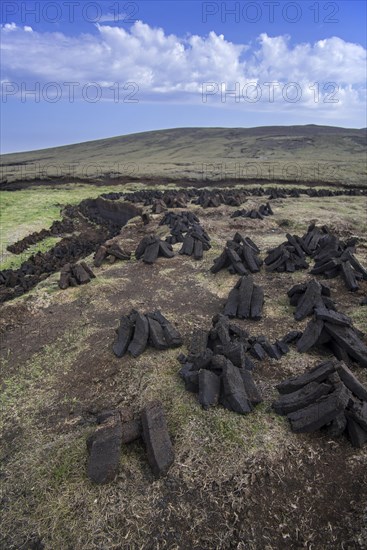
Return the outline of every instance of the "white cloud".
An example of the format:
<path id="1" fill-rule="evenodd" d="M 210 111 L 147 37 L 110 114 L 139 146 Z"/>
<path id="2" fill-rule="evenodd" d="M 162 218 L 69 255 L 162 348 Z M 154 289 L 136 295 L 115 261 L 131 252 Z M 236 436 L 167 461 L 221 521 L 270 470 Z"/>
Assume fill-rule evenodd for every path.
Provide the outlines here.
<path id="1" fill-rule="evenodd" d="M 12 31 L 17 30 L 18 27 L 17 26 L 15 23 L 8 23 L 4 25 L 1 25 L 1 30 L 8 32 Z"/>
<path id="2" fill-rule="evenodd" d="M 260 49 L 256 52 L 259 62 L 258 68 L 262 73 L 282 80 L 286 78 L 290 81 L 296 81 L 305 76 L 314 81 L 334 81 L 340 84 L 353 83 L 363 83 L 366 77 L 366 50 L 360 45 L 346 42 L 338 37 L 334 37 L 318 41 L 313 45 L 307 43 L 299 44 L 292 48 L 288 45 L 290 38 L 285 36 L 271 37 L 264 33 L 259 36 Z"/>
<path id="3" fill-rule="evenodd" d="M 2 26 L 2 50 L 3 74 L 7 81 L 32 83 L 36 82 L 97 82 L 103 87 L 111 86 L 115 83 L 135 82 L 139 87 L 139 101 L 147 100 L 154 101 L 201 102 L 203 83 L 212 82 L 233 89 L 236 85 L 241 94 L 239 103 L 228 95 L 225 103 L 221 102 L 220 92 L 208 96 L 207 103 L 215 103 L 226 107 L 243 105 L 248 108 L 267 110 L 284 108 L 286 113 L 290 109 L 300 109 L 322 113 L 332 116 L 348 117 L 348 110 L 363 112 L 365 104 L 366 51 L 361 45 L 347 42 L 336 36 L 313 43 L 292 44 L 289 36 L 272 36 L 262 33 L 255 44 L 236 44 L 211 31 L 207 36 L 192 35 L 183 39 L 171 34 L 167 36 L 163 29 L 151 27 L 140 21 L 136 21 L 129 30 L 116 26 L 96 24 L 97 34 L 81 34 L 75 38 L 61 33 L 42 33 L 34 31 L 31 27 L 18 27 L 13 23 Z M 246 102 L 241 91 L 250 82 L 257 83 L 262 92 L 259 102 Z M 302 93 L 298 102 L 292 103 L 284 99 L 284 87 L 291 82 L 297 83 Z M 274 89 L 274 102 L 269 101 L 269 82 L 277 83 Z M 334 97 L 330 86 L 325 83 L 334 83 Z M 107 14 L 102 21 L 106 21 L 112 14 Z M 292 87 L 288 89 L 291 96 Z"/>

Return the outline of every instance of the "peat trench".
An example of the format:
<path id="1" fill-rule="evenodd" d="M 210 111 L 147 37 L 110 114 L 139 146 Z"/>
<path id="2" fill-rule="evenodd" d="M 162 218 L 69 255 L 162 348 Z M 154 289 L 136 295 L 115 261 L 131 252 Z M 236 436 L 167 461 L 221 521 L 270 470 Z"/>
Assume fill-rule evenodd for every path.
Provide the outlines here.
<path id="1" fill-rule="evenodd" d="M 131 203 L 111 201 L 99 197 L 95 199 L 85 199 L 77 206 L 67 206 L 62 213 L 63 219 L 53 223 L 50 229 L 35 233 L 8 247 L 8 250 L 16 254 L 20 254 L 30 245 L 40 241 L 49 236 L 58 236 L 62 237 L 60 242 L 46 252 L 39 252 L 31 256 L 16 270 L 9 269 L 0 271 L 0 303 L 21 295 L 28 291 L 51 274 L 58 271 L 67 264 L 72 264 L 96 251 L 103 242 L 117 235 L 130 218 L 141 215 L 141 210 Z"/>

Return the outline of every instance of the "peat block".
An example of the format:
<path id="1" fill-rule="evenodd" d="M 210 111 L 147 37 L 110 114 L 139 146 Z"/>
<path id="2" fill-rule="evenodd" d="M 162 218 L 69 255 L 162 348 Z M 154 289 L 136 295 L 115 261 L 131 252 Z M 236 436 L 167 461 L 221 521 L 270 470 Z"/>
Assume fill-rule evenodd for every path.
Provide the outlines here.
<path id="1" fill-rule="evenodd" d="M 309 384 L 315 382 L 322 382 L 328 378 L 331 374 L 335 372 L 335 362 L 331 361 L 327 361 L 322 363 L 321 363 L 300 376 L 293 377 L 286 380 L 282 382 L 276 386 L 277 390 L 282 394 L 289 394 L 300 389 Z"/>
<path id="2" fill-rule="evenodd" d="M 126 352 L 129 346 L 132 336 L 134 328 L 134 325 L 129 316 L 123 315 L 120 319 L 120 324 L 117 330 L 117 338 L 113 345 L 113 351 L 117 357 L 122 357 Z"/>
<path id="3" fill-rule="evenodd" d="M 157 401 L 149 403 L 141 412 L 140 417 L 134 417 L 131 409 L 127 407 L 117 410 L 106 410 L 99 414 L 97 419 L 99 426 L 93 435 L 87 439 L 88 458 L 87 473 L 92 481 L 99 484 L 107 483 L 113 480 L 118 472 L 122 444 L 128 444 L 142 437 L 146 445 L 148 460 L 155 475 L 164 475 L 173 461 L 174 455 L 165 420 L 162 404 Z"/>
<path id="4" fill-rule="evenodd" d="M 264 292 L 262 288 L 254 284 L 253 279 L 251 275 L 247 275 L 240 278 L 233 289 L 230 292 L 224 308 L 224 315 L 231 317 L 235 317 L 239 318 L 257 320 L 261 319 L 264 300 Z"/>
<path id="5" fill-rule="evenodd" d="M 238 233 L 236 233 L 232 240 L 227 241 L 226 246 L 220 256 L 214 260 L 211 270 L 212 273 L 218 273 L 221 269 L 226 268 L 232 273 L 236 273 L 240 275 L 246 275 L 249 271 L 252 273 L 258 272 L 263 262 L 258 256 L 260 250 L 249 237 L 244 237 Z"/>
<path id="6" fill-rule="evenodd" d="M 314 309 L 314 317 L 307 325 L 302 335 L 297 342 L 297 350 L 302 353 L 308 351 L 315 346 L 327 345 L 335 355 L 339 359 L 349 363 L 352 361 L 359 363 L 362 367 L 367 367 L 367 347 L 362 340 L 362 333 L 352 326 L 352 320 L 347 316 L 341 313 L 328 309 L 323 306 L 319 306 Z"/>
<path id="7" fill-rule="evenodd" d="M 367 431 L 362 428 L 359 423 L 354 420 L 352 416 L 349 415 L 348 411 L 346 412 L 347 424 L 347 429 L 348 435 L 353 446 L 359 448 L 363 446 L 367 441 Z"/>
<path id="8" fill-rule="evenodd" d="M 343 363 L 334 360 L 319 364 L 302 375 L 284 381 L 276 387 L 282 395 L 273 405 L 273 409 L 279 414 L 287 416 L 290 421 L 292 430 L 296 432 L 311 432 L 323 428 L 329 437 L 338 437 L 346 433 L 354 446 L 362 446 L 367 440 L 367 390 Z"/>
<path id="9" fill-rule="evenodd" d="M 138 313 L 137 313 L 135 321 L 135 325 L 133 338 L 130 343 L 127 349 L 134 357 L 136 357 L 143 353 L 147 345 L 148 340 L 149 336 L 149 325 L 147 317 Z"/>
<path id="10" fill-rule="evenodd" d="M 206 369 L 201 369 L 198 374 L 199 388 L 199 402 L 204 409 L 208 409 L 210 406 L 217 405 L 219 400 L 220 390 L 221 381 L 219 376 L 210 371 Z"/>
<path id="11" fill-rule="evenodd" d="M 152 313 L 142 314 L 133 309 L 128 316 L 123 315 L 120 320 L 120 325 L 116 331 L 117 335 L 116 339 L 113 345 L 113 351 L 117 357 L 122 357 L 127 351 L 134 357 L 141 355 L 149 344 L 157 349 L 163 350 L 172 347 L 179 347 L 182 343 L 182 339 L 178 330 L 158 311 Z"/>
<path id="12" fill-rule="evenodd" d="M 178 347 L 182 345 L 182 339 L 181 335 L 177 329 L 161 314 L 161 312 L 157 310 L 151 314 L 147 315 L 153 319 L 154 319 L 160 323 L 163 329 L 164 336 L 167 343 L 170 347 Z"/>
<path id="13" fill-rule="evenodd" d="M 250 413 L 252 408 L 263 400 L 250 371 L 254 370 L 254 364 L 246 354 L 246 350 L 257 344 L 257 339 L 250 339 L 245 331 L 236 325 L 229 322 L 228 318 L 222 315 L 216 315 L 213 319 L 213 328 L 207 331 L 198 328 L 194 331 L 189 357 L 180 355 L 178 358 L 182 365 L 179 373 L 184 382 L 187 390 L 198 394 L 199 403 L 206 409 L 219 404 L 232 411 L 242 414 Z M 262 341 L 265 337 L 259 337 Z M 265 357 L 265 351 L 261 348 Z"/>
<path id="14" fill-rule="evenodd" d="M 290 393 L 286 393 L 273 404 L 274 411 L 281 415 L 286 415 L 299 409 L 300 408 L 304 408 L 310 405 L 322 396 L 330 392 L 330 385 L 315 381 L 309 383 Z"/>
<path id="15" fill-rule="evenodd" d="M 174 460 L 174 452 L 168 431 L 164 412 L 162 404 L 158 401 L 153 401 L 146 405 L 141 414 L 142 427 L 143 431 L 143 437 L 147 451 L 148 461 L 152 469 L 154 474 L 158 477 L 167 473 Z"/>
<path id="16" fill-rule="evenodd" d="M 107 418 L 105 421 L 87 441 L 87 447 L 89 452 L 89 456 L 87 469 L 88 475 L 93 482 L 100 484 L 104 484 L 113 480 L 117 474 L 119 465 L 122 440 L 122 423 L 119 413 L 115 413 Z"/>
<path id="17" fill-rule="evenodd" d="M 70 286 L 82 285 L 90 282 L 92 278 L 95 278 L 95 274 L 93 272 L 85 262 L 81 262 L 78 264 L 72 264 L 68 263 L 63 266 L 60 273 L 59 287 L 64 290 Z"/>
<path id="18" fill-rule="evenodd" d="M 221 402 L 228 409 L 241 414 L 246 414 L 252 411 L 252 407 L 246 392 L 244 383 L 240 371 L 228 361 L 223 370 L 222 375 L 222 385 L 223 385 Z"/>
<path id="19" fill-rule="evenodd" d="M 306 407 L 290 413 L 287 416 L 290 421 L 293 432 L 313 432 L 330 422 L 341 412 L 346 408 L 350 398 L 350 393 L 344 385 L 341 385 L 341 387 L 334 390 L 331 394 L 321 397 L 314 403 Z"/>
<path id="20" fill-rule="evenodd" d="M 169 243 L 163 241 L 155 235 L 148 235 L 143 238 L 138 245 L 135 251 L 135 256 L 137 260 L 143 259 L 143 263 L 152 264 L 156 261 L 158 257 L 172 258 L 174 255 L 172 247 Z"/>

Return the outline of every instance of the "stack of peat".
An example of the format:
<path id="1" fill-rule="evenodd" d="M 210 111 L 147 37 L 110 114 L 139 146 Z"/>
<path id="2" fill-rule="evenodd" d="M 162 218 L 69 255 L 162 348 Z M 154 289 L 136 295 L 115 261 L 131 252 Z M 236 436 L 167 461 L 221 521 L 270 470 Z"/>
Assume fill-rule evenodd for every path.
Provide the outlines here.
<path id="1" fill-rule="evenodd" d="M 163 212 L 168 208 L 185 208 L 189 199 L 188 194 L 184 191 L 179 192 L 175 191 L 170 191 L 154 199 L 145 201 L 145 205 L 152 204 L 152 213 L 159 214 Z"/>
<path id="2" fill-rule="evenodd" d="M 6 249 L 10 252 L 14 254 L 20 254 L 30 246 L 39 242 L 51 235 L 50 230 L 43 229 L 39 232 L 35 232 L 14 243 L 7 246 Z"/>
<path id="3" fill-rule="evenodd" d="M 231 189 L 227 190 L 223 189 L 214 189 L 210 190 L 193 190 L 193 196 L 197 196 L 197 200 L 194 200 L 194 204 L 200 205 L 204 208 L 211 207 L 217 207 L 223 204 L 230 206 L 239 206 L 246 200 L 246 196 L 249 192 L 240 191 Z"/>
<path id="4" fill-rule="evenodd" d="M 272 200 L 282 198 L 287 198 L 287 193 L 286 191 L 279 188 L 272 188 L 270 191 L 269 200 Z"/>
<path id="5" fill-rule="evenodd" d="M 203 207 L 201 208 L 218 207 L 225 202 L 222 194 L 220 192 L 216 193 L 211 192 L 207 191 L 202 191 L 198 198 L 194 203 L 199 205 Z"/>
<path id="6" fill-rule="evenodd" d="M 245 355 L 246 333 L 234 325 L 229 324 L 228 319 L 223 316 L 218 316 L 213 320 L 214 326 L 209 332 L 199 329 L 193 333 L 189 356 L 180 355 L 179 359 L 183 366 L 179 374 L 184 381 L 186 390 L 197 393 L 199 402 L 206 410 L 221 403 L 226 409 L 242 414 L 246 414 L 252 411 L 253 407 L 262 401 L 261 395 L 253 379 L 251 372 L 253 365 L 252 361 Z M 232 337 L 238 338 L 235 342 Z"/>
<path id="7" fill-rule="evenodd" d="M 362 385 L 344 363 L 333 360 L 321 363 L 302 375 L 288 379 L 276 386 L 281 396 L 273 405 L 273 409 L 279 414 L 287 416 L 290 422 L 292 431 L 298 433 L 313 432 L 323 428 L 329 437 L 337 437 L 346 432 L 350 439 L 353 446 L 360 447 L 367 441 L 367 388 Z"/>
<path id="8" fill-rule="evenodd" d="M 287 234 L 287 241 L 275 248 L 268 251 L 268 255 L 265 259 L 266 271 L 289 272 L 309 267 L 304 257 L 307 255 L 313 257 L 315 264 L 310 273 L 315 275 L 319 274 L 323 274 L 328 278 L 332 278 L 341 274 L 348 290 L 353 291 L 358 290 L 359 286 L 357 281 L 362 279 L 367 280 L 367 271 L 354 256 L 356 239 L 352 238 L 345 242 L 331 234 L 327 226 L 317 227 L 312 223 L 303 237 Z"/>
<path id="9" fill-rule="evenodd" d="M 307 325 L 302 335 L 297 342 L 297 350 L 301 353 L 308 352 L 312 347 L 323 345 L 327 345 L 335 355 L 337 359 L 342 360 L 348 364 L 353 361 L 357 362 L 360 366 L 367 368 L 367 347 L 361 339 L 364 335 L 353 326 L 350 318 L 343 314 L 339 313 L 320 305 L 314 309 L 314 315 L 311 321 Z"/>
<path id="10" fill-rule="evenodd" d="M 183 243 L 179 253 L 184 255 L 193 256 L 195 260 L 200 260 L 203 256 L 203 252 L 208 250 L 211 248 L 209 235 L 206 232 L 201 226 L 198 218 L 194 213 L 187 211 L 175 214 L 171 212 L 166 213 L 159 225 L 169 225 L 171 235 L 165 240 L 170 244 Z"/>
<path id="11" fill-rule="evenodd" d="M 74 264 L 69 263 L 64 265 L 61 269 L 59 283 L 59 288 L 63 290 L 69 287 L 74 287 L 85 284 L 89 283 L 95 276 L 93 272 L 85 262 L 81 261 L 80 263 Z"/>
<path id="12" fill-rule="evenodd" d="M 330 236 L 329 228 L 325 225 L 318 228 L 314 222 L 308 228 L 306 234 L 301 238 L 302 244 L 307 254 L 311 256 L 316 253 L 318 247 L 321 240 L 326 236 Z"/>
<path id="13" fill-rule="evenodd" d="M 230 191 L 224 192 L 223 200 L 224 204 L 228 206 L 239 207 L 246 200 L 244 192 L 237 192 L 233 190 L 228 190 Z"/>
<path id="14" fill-rule="evenodd" d="M 155 476 L 159 477 L 167 473 L 174 460 L 174 453 L 167 427 L 163 406 L 160 401 L 153 401 L 148 403 L 136 419 L 129 408 L 104 411 L 97 416 L 98 429 L 87 439 L 88 460 L 87 469 L 88 476 L 94 483 L 103 484 L 113 481 L 118 473 L 122 446 L 141 438 L 145 443 L 148 461 Z"/>
<path id="15" fill-rule="evenodd" d="M 263 262 L 258 256 L 260 252 L 259 248 L 256 245 L 249 237 L 243 237 L 238 233 L 236 233 L 232 240 L 228 240 L 222 254 L 214 260 L 214 264 L 211 268 L 211 273 L 216 273 L 226 267 L 231 274 L 247 275 L 249 270 L 252 273 L 258 272 Z"/>
<path id="16" fill-rule="evenodd" d="M 246 350 L 257 360 L 261 361 L 267 358 L 267 357 L 276 360 L 282 359 L 280 358 L 289 352 L 289 344 L 294 343 L 302 336 L 302 332 L 294 330 L 288 333 L 280 339 L 276 339 L 274 343 L 270 343 L 268 339 L 263 335 L 253 337 L 249 336 L 247 339 L 247 346 Z"/>
<path id="17" fill-rule="evenodd" d="M 306 192 L 297 188 L 273 188 L 269 190 L 270 192 L 268 199 L 269 200 L 281 199 L 289 197 L 298 198 L 301 196 L 301 192 Z"/>
<path id="18" fill-rule="evenodd" d="M 295 319 L 299 321 L 313 314 L 315 309 L 319 307 L 330 309 L 335 311 L 336 307 L 334 303 L 330 298 L 330 288 L 314 279 L 308 282 L 294 285 L 287 293 L 287 294 L 290 299 L 290 303 L 292 306 L 296 306 L 296 310 L 294 314 Z"/>
<path id="19" fill-rule="evenodd" d="M 243 209 L 241 210 L 236 210 L 236 211 L 232 213 L 231 218 L 244 217 L 254 219 L 264 219 L 264 217 L 271 215 L 273 215 L 273 211 L 271 207 L 269 202 L 268 201 L 265 205 L 263 204 L 257 209 L 259 210 L 254 209 L 248 210 Z"/>
<path id="20" fill-rule="evenodd" d="M 267 357 L 278 360 L 289 351 L 288 343 L 297 339 L 302 333 L 294 331 L 272 344 L 264 336 L 250 337 L 248 333 L 236 324 L 230 323 L 228 317 L 221 315 L 216 315 L 212 321 L 212 327 L 209 331 L 202 329 L 194 330 L 192 337 L 189 355 L 180 354 L 178 358 L 182 365 L 180 375 L 184 380 L 186 390 L 197 393 L 200 389 L 200 377 L 205 379 L 201 382 L 206 387 L 207 379 L 217 386 L 218 380 L 207 373 L 200 374 L 201 369 L 208 370 L 220 376 L 223 368 L 228 362 L 238 369 L 245 383 L 247 394 L 252 396 L 256 395 L 249 372 L 255 368 L 252 358 L 261 361 Z M 204 397 L 199 397 L 201 403 L 206 407 L 217 402 L 219 392 L 214 392 L 212 400 L 205 397 L 207 392 L 202 389 Z M 249 401 L 255 404 L 254 398 Z"/>
<path id="21" fill-rule="evenodd" d="M 131 257 L 131 253 L 123 251 L 117 243 L 113 243 L 109 244 L 105 243 L 106 244 L 100 246 L 96 252 L 94 256 L 94 267 L 100 267 L 105 259 L 111 264 L 114 263 L 117 259 L 122 260 L 129 260 Z"/>
<path id="22" fill-rule="evenodd" d="M 186 191 L 182 190 L 180 191 L 168 191 L 164 194 L 163 199 L 165 203 L 168 208 L 185 208 L 189 199 L 189 197 Z"/>
<path id="23" fill-rule="evenodd" d="M 179 254 L 184 255 L 193 256 L 195 260 L 201 260 L 203 257 L 203 252 L 208 250 L 211 248 L 209 235 L 206 232 L 199 224 L 194 224 L 188 231 L 185 236 L 183 241 L 183 245 L 179 251 Z"/>
<path id="24" fill-rule="evenodd" d="M 329 278 L 333 278 L 341 274 L 347 289 L 353 292 L 359 290 L 358 280 L 362 279 L 367 280 L 367 271 L 354 256 L 356 239 L 352 238 L 345 242 L 340 240 L 336 236 L 331 234 L 325 225 L 320 229 L 312 225 L 308 229 L 307 234 L 302 238 L 305 247 L 307 247 L 315 261 L 315 264 L 311 271 L 311 274 L 322 274 Z"/>
<path id="25" fill-rule="evenodd" d="M 255 284 L 251 275 L 245 275 L 239 279 L 235 286 L 229 293 L 224 309 L 224 315 L 225 315 L 231 318 L 236 317 L 242 319 L 260 320 L 262 316 L 262 311 L 264 300 L 264 292 L 263 288 Z"/>
<path id="26" fill-rule="evenodd" d="M 167 209 L 167 207 L 163 199 L 156 199 L 153 201 L 152 208 L 152 213 L 159 214 L 163 212 Z"/>
<path id="27" fill-rule="evenodd" d="M 268 250 L 268 254 L 264 261 L 266 271 L 271 272 L 277 271 L 278 272 L 294 272 L 297 270 L 304 269 L 308 267 L 305 257 L 305 251 L 301 238 L 294 235 L 286 234 L 287 240 L 276 248 Z"/>
<path id="28" fill-rule="evenodd" d="M 171 212 L 167 212 L 158 225 L 168 225 L 171 235 L 167 237 L 166 241 L 173 245 L 177 243 L 181 243 L 184 242 L 184 235 L 194 226 L 200 224 L 198 217 L 194 213 L 187 211 L 177 213 Z"/>
<path id="29" fill-rule="evenodd" d="M 181 336 L 177 329 L 158 311 L 146 314 L 141 314 L 135 310 L 132 310 L 129 315 L 123 315 L 120 319 L 120 325 L 116 331 L 117 335 L 116 339 L 113 345 L 113 352 L 117 357 L 121 357 L 128 351 L 133 357 L 137 357 L 142 354 L 148 345 L 160 350 L 177 347 L 181 346 L 182 342 Z"/>
<path id="30" fill-rule="evenodd" d="M 184 189 L 170 190 L 163 193 L 156 189 L 146 189 L 129 193 L 110 193 L 102 194 L 100 197 L 111 200 L 116 200 L 122 198 L 132 203 L 142 203 L 146 206 L 153 205 L 156 200 L 162 200 L 164 204 L 170 208 L 178 207 L 183 209 L 189 200 L 193 199 L 193 204 L 199 204 L 205 208 L 211 206 L 215 207 L 221 204 L 238 207 L 246 201 L 247 197 L 252 196 L 264 197 L 270 192 L 269 200 L 290 197 L 299 197 L 304 194 L 313 197 L 338 196 L 344 195 L 349 196 L 363 196 L 367 195 L 367 191 L 363 189 L 350 188 L 344 189 L 302 189 L 298 187 L 276 188 L 269 189 L 263 186 L 249 189 L 243 188 L 239 190 L 219 188 L 203 189 Z"/>
<path id="31" fill-rule="evenodd" d="M 142 258 L 145 263 L 149 264 L 153 264 L 157 259 L 160 256 L 167 258 L 172 258 L 174 254 L 172 247 L 170 244 L 162 240 L 158 237 L 154 235 L 148 235 L 143 238 L 136 249 L 135 254 L 136 259 L 139 260 Z"/>

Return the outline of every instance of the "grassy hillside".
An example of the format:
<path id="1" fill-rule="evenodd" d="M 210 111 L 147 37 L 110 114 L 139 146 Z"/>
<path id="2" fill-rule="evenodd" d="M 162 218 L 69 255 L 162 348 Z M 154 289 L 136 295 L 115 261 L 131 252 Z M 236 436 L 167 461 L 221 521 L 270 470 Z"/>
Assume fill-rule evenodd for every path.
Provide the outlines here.
<path id="1" fill-rule="evenodd" d="M 3 187 L 15 182 L 31 182 L 46 181 L 50 182 L 81 181 L 95 183 L 121 183 L 125 181 L 144 180 L 182 181 L 191 179 L 199 183 L 203 181 L 245 181 L 296 182 L 359 185 L 366 185 L 366 130 L 308 125 L 304 126 L 243 128 L 182 128 L 140 133 L 37 151 L 3 155 L 1 167 L 1 178 Z"/>

